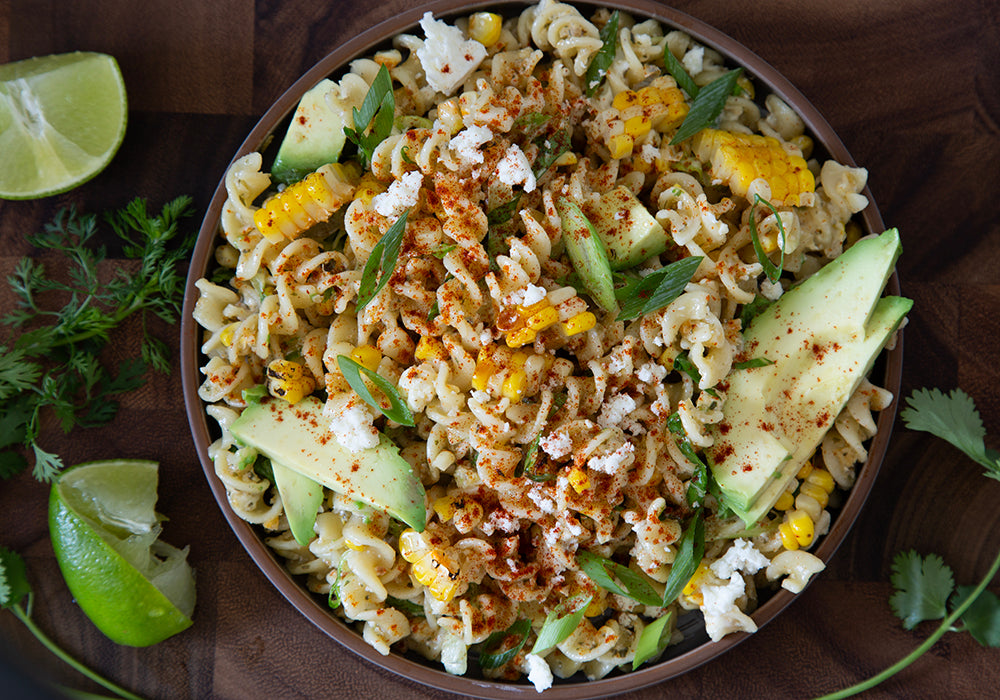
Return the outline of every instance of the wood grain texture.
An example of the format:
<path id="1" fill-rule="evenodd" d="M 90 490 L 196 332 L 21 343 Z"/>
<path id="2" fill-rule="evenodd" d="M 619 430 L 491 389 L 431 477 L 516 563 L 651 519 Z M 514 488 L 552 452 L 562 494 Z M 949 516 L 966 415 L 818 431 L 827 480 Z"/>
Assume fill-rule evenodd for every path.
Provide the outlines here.
<path id="1" fill-rule="evenodd" d="M 975 398 L 990 434 L 1000 437 L 1000 356 L 1000 219 L 996 216 L 1000 152 L 1000 10 L 993 0 L 837 0 L 750 2 L 746 0 L 681 0 L 672 6 L 707 22 L 748 46 L 790 79 L 832 124 L 858 163 L 870 169 L 870 186 L 887 225 L 901 228 L 905 249 L 900 265 L 903 291 L 917 301 L 905 336 L 904 394 L 919 386 L 962 387 Z M 19 256 L 36 253 L 23 239 L 67 203 L 92 211 L 121 206 L 136 194 L 156 205 L 187 192 L 202 213 L 230 158 L 256 120 L 292 82 L 338 43 L 410 6 L 400 0 L 367 3 L 299 0 L 151 0 L 140 4 L 126 0 L 0 0 L 0 61 L 76 49 L 105 50 L 120 58 L 132 111 L 123 147 L 107 171 L 74 192 L 35 202 L 0 202 L 0 274 L 9 274 Z M 188 434 L 179 381 L 157 376 L 125 401 L 113 425 L 64 437 L 50 430 L 46 443 L 70 463 L 123 454 L 162 462 L 159 510 L 169 516 L 166 541 L 192 545 L 191 561 L 199 572 L 196 623 L 189 631 L 149 649 L 115 647 L 93 628 L 70 598 L 54 561 L 45 523 L 47 489 L 25 476 L 0 485 L 0 543 L 24 554 L 36 593 L 35 621 L 78 659 L 125 686 L 149 698 L 451 698 L 372 666 L 326 638 L 284 601 L 243 552 L 210 495 Z M 867 507 L 825 573 L 774 622 L 720 658 L 672 682 L 622 696 L 635 700 L 664 697 L 809 697 L 851 684 L 894 662 L 926 638 L 928 627 L 905 632 L 888 608 L 890 562 L 903 548 L 942 554 L 962 584 L 978 580 L 1000 546 L 1000 485 L 981 478 L 980 469 L 947 445 L 899 426 Z M 949 635 L 914 666 L 866 696 L 873 698 L 997 698 L 1000 679 L 998 651 L 982 649 L 967 636 Z M 11 615 L 0 613 L 0 648 L 7 664 L 82 690 L 100 690 L 51 657 Z M 126 352 L 137 342 L 138 326 L 129 326 L 112 352 Z M 157 326 L 155 332 L 176 345 L 177 327 Z M 5 312 L 12 300 L 3 288 L 0 301 Z"/>

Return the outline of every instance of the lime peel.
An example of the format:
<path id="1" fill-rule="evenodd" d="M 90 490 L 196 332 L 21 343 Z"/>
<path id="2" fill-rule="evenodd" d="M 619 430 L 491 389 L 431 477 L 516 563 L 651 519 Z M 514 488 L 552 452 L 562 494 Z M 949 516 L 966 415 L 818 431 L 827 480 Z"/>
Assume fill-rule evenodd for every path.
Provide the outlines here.
<path id="1" fill-rule="evenodd" d="M 190 626 L 195 602 L 194 575 L 186 560 L 187 549 L 181 550 L 159 541 L 160 522 L 154 511 L 158 466 L 156 462 L 141 460 L 110 460 L 82 464 L 66 471 L 50 490 L 49 527 L 56 558 L 68 587 L 81 608 L 100 630 L 116 643 L 132 646 L 148 646 L 174 635 Z"/>
<path id="2" fill-rule="evenodd" d="M 116 59 L 106 54 L 91 52 L 76 52 L 32 58 L 0 66 L 0 150 L 4 155 L 4 166 L 0 173 L 0 199 L 33 199 L 60 193 L 86 182 L 105 168 L 116 153 L 123 139 L 127 121 L 127 100 L 124 82 Z"/>

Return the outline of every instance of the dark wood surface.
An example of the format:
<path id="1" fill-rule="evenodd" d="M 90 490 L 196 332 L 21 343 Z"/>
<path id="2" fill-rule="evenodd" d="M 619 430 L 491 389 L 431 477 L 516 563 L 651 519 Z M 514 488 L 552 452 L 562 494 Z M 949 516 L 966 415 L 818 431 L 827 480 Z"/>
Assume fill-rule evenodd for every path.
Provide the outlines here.
<path id="1" fill-rule="evenodd" d="M 1000 158 L 1000 5 L 988 0 L 814 1 L 678 0 L 673 6 L 713 25 L 751 48 L 790 79 L 833 125 L 858 163 L 870 169 L 870 186 L 887 225 L 901 228 L 905 251 L 900 264 L 903 291 L 916 301 L 905 339 L 904 395 L 917 386 L 962 387 L 975 398 L 995 448 L 1000 431 L 1000 313 L 1000 234 L 997 175 Z M 73 203 L 90 212 L 119 206 L 139 194 L 155 205 L 188 192 L 202 213 L 228 161 L 256 120 L 292 81 L 342 40 L 395 13 L 405 3 L 290 0 L 74 0 L 0 0 L 0 62 L 79 49 L 109 52 L 120 60 L 130 100 L 130 121 L 123 146 L 110 167 L 90 183 L 67 194 L 35 202 L 0 202 L 0 275 L 9 274 L 19 256 L 33 254 L 23 235 L 40 228 L 59 207 Z M 0 543 L 24 554 L 36 596 L 34 617 L 40 627 L 79 659 L 130 689 L 150 698 L 449 697 L 378 669 L 331 642 L 281 598 L 243 552 L 212 498 L 190 440 L 176 367 L 174 377 L 152 376 L 144 388 L 125 398 L 120 416 L 108 427 L 63 436 L 54 428 L 44 440 L 70 463 L 121 455 L 161 461 L 160 511 L 168 516 L 165 540 L 190 546 L 200 594 L 193 628 L 147 650 L 119 647 L 103 638 L 74 604 L 56 568 L 46 527 L 47 488 L 26 476 L 0 484 Z M 982 478 L 980 468 L 940 441 L 905 430 L 897 421 L 895 436 L 866 509 L 825 573 L 779 618 L 730 652 L 681 678 L 627 697 L 807 697 L 857 682 L 901 658 L 930 634 L 931 624 L 905 632 L 888 607 L 890 562 L 899 550 L 941 553 L 961 583 L 977 582 L 1000 547 L 1000 484 Z M 1000 651 L 982 649 L 967 635 L 949 635 L 918 662 L 868 697 L 980 698 L 1000 696 Z M 80 689 L 99 690 L 47 653 L 9 613 L 0 613 L 0 640 L 8 647 L 6 663 Z M 132 324 L 115 344 L 133 350 L 140 328 Z M 156 333 L 176 345 L 177 327 L 156 326 Z"/>

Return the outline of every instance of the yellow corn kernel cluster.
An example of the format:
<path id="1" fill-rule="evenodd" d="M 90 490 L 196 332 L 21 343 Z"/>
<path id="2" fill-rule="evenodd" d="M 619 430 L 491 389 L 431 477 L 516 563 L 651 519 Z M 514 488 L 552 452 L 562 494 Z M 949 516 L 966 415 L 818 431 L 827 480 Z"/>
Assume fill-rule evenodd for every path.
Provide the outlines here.
<path id="1" fill-rule="evenodd" d="M 345 204 L 354 194 L 357 179 L 356 170 L 351 166 L 335 163 L 326 165 L 266 200 L 261 208 L 254 212 L 254 224 L 264 237 L 273 244 L 285 239 L 293 239 L 312 226 L 329 218 L 331 214 Z"/>
<path id="2" fill-rule="evenodd" d="M 472 14 L 469 18 L 469 25 L 468 29 L 470 38 L 482 43 L 485 47 L 490 47 L 498 41 L 501 35 L 502 25 L 502 18 L 499 14 L 487 12 L 478 12 Z"/>
<path id="3" fill-rule="evenodd" d="M 507 398 L 513 403 L 519 402 L 524 396 L 528 380 L 525 364 L 532 353 L 522 350 L 512 351 L 506 347 L 489 344 L 479 352 L 472 380 L 472 388 L 479 391 L 489 391 L 491 378 L 495 376 L 503 376 L 499 387 L 501 395 Z M 546 365 L 552 360 L 546 357 Z"/>
<path id="4" fill-rule="evenodd" d="M 682 595 L 699 605 L 703 604 L 703 598 L 700 589 L 703 581 L 709 570 L 709 564 L 703 561 L 699 565 L 696 570 L 682 590 Z"/>
<path id="5" fill-rule="evenodd" d="M 521 305 L 516 305 L 516 318 L 501 330 L 506 331 L 506 344 L 512 348 L 518 348 L 534 342 L 539 332 L 554 325 L 559 322 L 559 312 L 546 298 L 534 304 L 526 307 Z M 593 313 L 587 311 L 575 315 L 560 324 L 567 337 L 592 329 L 596 324 L 596 318 Z"/>
<path id="6" fill-rule="evenodd" d="M 220 333 L 220 342 L 226 347 L 231 347 L 235 337 L 236 330 L 240 326 L 237 321 L 226 326 Z"/>
<path id="7" fill-rule="evenodd" d="M 369 345 L 362 345 L 354 348 L 349 356 L 359 364 L 371 371 L 376 372 L 382 359 L 382 353 L 376 348 Z"/>
<path id="8" fill-rule="evenodd" d="M 796 509 L 786 513 L 783 521 L 779 526 L 778 530 L 784 547 L 789 550 L 796 550 L 802 547 L 807 547 L 812 544 L 815 531 L 815 523 L 807 511 Z"/>
<path id="9" fill-rule="evenodd" d="M 305 374 L 303 364 L 285 359 L 278 359 L 269 363 L 266 372 L 268 383 L 268 391 L 273 396 L 282 398 L 292 404 L 296 403 L 309 394 L 315 389 L 315 382 L 312 377 Z"/>
<path id="10" fill-rule="evenodd" d="M 360 200 L 364 205 L 369 206 L 376 195 L 386 192 L 387 187 L 370 173 L 365 173 L 361 178 L 354 195 L 354 200 Z"/>
<path id="11" fill-rule="evenodd" d="M 582 468 L 576 465 L 574 465 L 570 470 L 568 476 L 568 481 L 577 493 L 581 493 L 590 487 L 591 483 L 587 472 Z"/>
<path id="12" fill-rule="evenodd" d="M 410 563 L 413 575 L 422 585 L 427 586 L 433 596 L 438 600 L 444 602 L 450 601 L 454 597 L 458 584 L 458 565 L 447 557 L 442 550 L 430 546 L 421 534 L 412 529 L 406 529 L 400 535 L 399 541 L 400 553 L 404 560 Z"/>
<path id="13" fill-rule="evenodd" d="M 456 528 L 461 532 L 467 532 L 480 523 L 484 516 L 484 511 L 480 503 L 471 497 L 459 495 L 461 496 L 444 496 L 434 500 L 433 507 L 441 522 L 446 522 L 454 519 Z"/>
<path id="14" fill-rule="evenodd" d="M 742 134 L 713 129 L 704 129 L 692 138 L 693 153 L 703 162 L 709 164 L 709 174 L 712 178 L 727 182 L 733 193 L 743 197 L 747 196 L 751 182 L 762 177 L 770 187 L 772 204 L 795 206 L 800 204 L 801 194 L 815 192 L 815 179 L 801 156 L 789 154 L 777 139 L 756 134 Z"/>
<path id="15" fill-rule="evenodd" d="M 441 340 L 432 336 L 422 336 L 415 347 L 414 354 L 414 358 L 419 361 L 441 360 L 445 362 L 448 358 L 448 352 Z"/>
<path id="16" fill-rule="evenodd" d="M 614 98 L 612 106 L 618 112 L 623 123 L 623 131 L 609 138 L 608 146 L 613 158 L 620 158 L 630 154 L 636 141 L 653 129 L 664 132 L 671 131 L 681 123 L 689 110 L 682 92 L 673 84 L 659 84 L 655 82 L 637 91 L 627 90 L 618 93 Z"/>
<path id="17" fill-rule="evenodd" d="M 835 482 L 830 472 L 820 469 L 813 469 L 805 478 L 799 487 L 800 498 L 804 496 L 814 499 L 819 505 L 820 510 L 825 508 L 829 501 L 829 497 L 835 487 Z M 799 504 L 797 498 L 797 507 L 803 507 Z"/>

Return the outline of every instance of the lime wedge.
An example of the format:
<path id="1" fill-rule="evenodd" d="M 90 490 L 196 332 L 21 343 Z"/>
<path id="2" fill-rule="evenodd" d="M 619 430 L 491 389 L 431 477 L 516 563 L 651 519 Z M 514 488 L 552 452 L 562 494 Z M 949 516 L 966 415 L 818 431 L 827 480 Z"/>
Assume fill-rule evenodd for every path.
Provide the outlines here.
<path id="1" fill-rule="evenodd" d="M 154 512 L 159 467 L 156 462 L 141 460 L 110 460 L 83 464 L 66 471 L 51 489 L 49 507 L 49 529 L 55 555 L 68 587 L 81 608 L 100 630 L 116 643 L 132 646 L 149 646 L 189 628 L 195 603 L 194 575 L 186 560 L 187 549 L 179 550 L 159 540 L 161 518 Z"/>
<path id="2" fill-rule="evenodd" d="M 77 52 L 41 57 L 0 65 L 0 151 L 3 155 L 3 166 L 0 170 L 0 199 L 33 199 L 63 192 L 90 179 L 108 164 L 122 142 L 127 120 L 127 106 L 124 82 L 117 63 L 113 57 L 98 53 Z"/>

